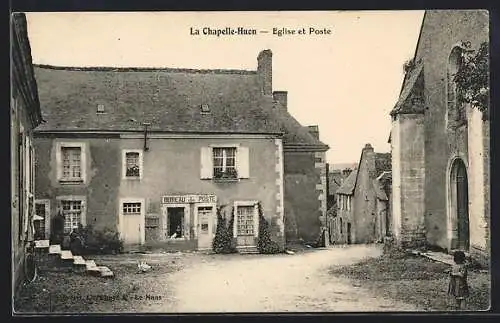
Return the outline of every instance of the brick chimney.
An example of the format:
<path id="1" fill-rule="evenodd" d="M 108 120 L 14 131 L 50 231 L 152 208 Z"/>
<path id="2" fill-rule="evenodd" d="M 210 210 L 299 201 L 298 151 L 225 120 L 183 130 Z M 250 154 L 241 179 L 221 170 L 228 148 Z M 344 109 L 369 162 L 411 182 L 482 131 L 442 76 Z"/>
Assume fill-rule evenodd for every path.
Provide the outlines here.
<path id="1" fill-rule="evenodd" d="M 367 143 L 363 149 L 363 151 L 369 151 L 373 152 L 374 150 L 370 143 Z"/>
<path id="2" fill-rule="evenodd" d="M 264 95 L 272 95 L 272 54 L 271 50 L 267 49 L 260 52 L 257 58 L 258 63 L 257 72 L 258 73 L 262 91 Z"/>
<path id="3" fill-rule="evenodd" d="M 287 110 L 287 91 L 274 91 L 273 94 L 273 98 L 276 103 L 277 101 L 277 106 L 282 109 Z"/>
<path id="4" fill-rule="evenodd" d="M 312 125 L 308 126 L 309 133 L 314 137 L 314 138 L 319 139 L 319 127 L 316 125 Z"/>

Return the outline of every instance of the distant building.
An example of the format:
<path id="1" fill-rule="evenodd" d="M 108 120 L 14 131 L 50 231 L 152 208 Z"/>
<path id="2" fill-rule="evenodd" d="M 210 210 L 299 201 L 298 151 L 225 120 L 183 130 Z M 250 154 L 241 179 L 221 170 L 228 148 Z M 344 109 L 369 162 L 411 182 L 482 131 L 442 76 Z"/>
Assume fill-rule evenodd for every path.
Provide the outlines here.
<path id="1" fill-rule="evenodd" d="M 11 91 L 10 118 L 11 172 L 11 213 L 12 273 L 14 292 L 23 278 L 23 269 L 27 244 L 33 240 L 34 201 L 35 181 L 34 165 L 35 155 L 33 143 L 33 129 L 39 125 L 42 121 L 36 82 L 34 76 L 30 45 L 28 37 L 26 16 L 22 13 L 14 13 L 11 17 Z"/>
<path id="2" fill-rule="evenodd" d="M 321 205 L 316 185 L 321 183 L 321 175 L 315 164 L 316 152 L 323 152 L 328 148 L 295 120 L 287 111 L 286 92 L 272 92 L 272 53 L 265 49 L 257 57 L 257 71 L 121 68 L 89 68 L 38 66 L 36 70 L 43 113 L 51 120 L 36 131 L 36 145 L 40 152 L 37 167 L 41 175 L 37 184 L 37 204 L 51 210 L 61 207 L 66 217 L 66 232 L 80 224 L 117 230 L 127 246 L 148 245 L 177 250 L 211 248 L 217 222 L 216 209 L 220 206 L 234 207 L 233 238 L 237 247 L 246 250 L 256 247 L 259 228 L 257 204 L 261 204 L 274 241 L 284 248 L 286 224 L 296 204 L 290 200 L 313 197 L 314 201 L 300 205 L 306 210 L 305 223 L 299 221 L 299 231 L 312 220 L 320 228 Z M 290 189 L 289 176 L 294 170 L 304 174 L 298 180 L 298 190 Z"/>
<path id="3" fill-rule="evenodd" d="M 350 173 L 336 193 L 337 197 L 337 213 L 334 219 L 332 227 L 335 243 L 370 243 L 380 241 L 387 235 L 390 234 L 390 214 L 389 199 L 391 187 L 391 157 L 389 153 L 376 153 L 371 145 L 367 144 L 362 151 L 358 167 Z"/>
<path id="4" fill-rule="evenodd" d="M 334 224 L 335 218 L 337 214 L 337 191 L 352 171 L 357 164 L 352 164 L 354 165 L 349 165 L 353 168 L 338 169 L 334 169 L 330 170 L 331 165 L 327 165 L 328 170 L 327 207 L 327 225 L 330 239 L 330 243 L 335 243 Z"/>
<path id="5" fill-rule="evenodd" d="M 489 20 L 487 11 L 471 10 L 430 10 L 425 13 L 412 67 L 406 74 L 398 102 L 391 113 L 392 119 L 391 142 L 393 177 L 393 221 L 395 238 L 399 244 L 408 246 L 425 245 L 436 246 L 447 250 L 462 249 L 487 261 L 490 254 L 490 122 L 488 116 L 477 109 L 458 101 L 456 86 L 453 78 L 460 64 L 463 50 L 462 42 L 470 42 L 472 49 L 478 49 L 481 43 L 489 41 Z"/>

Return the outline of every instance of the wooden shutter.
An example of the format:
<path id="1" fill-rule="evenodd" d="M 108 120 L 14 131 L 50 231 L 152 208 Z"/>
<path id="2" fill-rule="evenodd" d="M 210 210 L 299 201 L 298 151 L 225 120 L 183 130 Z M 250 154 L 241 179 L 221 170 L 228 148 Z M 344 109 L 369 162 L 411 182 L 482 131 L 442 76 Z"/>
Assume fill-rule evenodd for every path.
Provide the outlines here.
<path id="1" fill-rule="evenodd" d="M 259 205 L 257 202 L 254 206 L 254 236 L 257 237 L 258 237 L 259 227 Z"/>
<path id="2" fill-rule="evenodd" d="M 211 179 L 213 176 L 213 160 L 212 151 L 211 147 L 202 147 L 201 150 L 200 172 L 200 178 L 203 179 Z"/>
<path id="3" fill-rule="evenodd" d="M 236 159 L 236 164 L 239 178 L 248 178 L 250 177 L 249 170 L 249 148 L 247 147 L 241 146 L 237 148 Z"/>

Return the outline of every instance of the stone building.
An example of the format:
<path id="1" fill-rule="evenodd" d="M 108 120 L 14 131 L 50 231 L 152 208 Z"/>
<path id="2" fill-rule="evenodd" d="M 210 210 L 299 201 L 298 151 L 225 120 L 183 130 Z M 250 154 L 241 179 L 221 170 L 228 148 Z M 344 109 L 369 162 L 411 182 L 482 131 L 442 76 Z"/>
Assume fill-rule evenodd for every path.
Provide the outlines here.
<path id="1" fill-rule="evenodd" d="M 33 240 L 34 200 L 35 187 L 33 129 L 42 122 L 36 82 L 33 69 L 30 45 L 28 37 L 26 16 L 22 13 L 16 13 L 11 15 L 11 87 L 10 122 L 10 140 L 11 150 L 10 155 L 11 165 L 10 169 L 11 183 L 11 247 L 13 287 L 15 291 L 23 277 L 23 271 L 27 245 Z"/>
<path id="2" fill-rule="evenodd" d="M 376 153 L 371 145 L 367 144 L 363 149 L 361 154 L 360 161 L 357 168 L 351 172 L 337 191 L 337 214 L 334 218 L 332 231 L 335 237 L 335 243 L 370 243 L 380 241 L 390 233 L 390 212 L 389 201 L 391 182 L 391 157 L 389 153 Z"/>
<path id="3" fill-rule="evenodd" d="M 36 66 L 42 110 L 49 121 L 36 130 L 36 145 L 40 152 L 37 158 L 37 168 L 41 175 L 36 187 L 38 205 L 47 207 L 47 217 L 59 206 L 66 217 L 66 232 L 79 223 L 117 230 L 128 246 L 148 245 L 177 250 L 186 249 L 211 249 L 216 227 L 216 207 L 231 206 L 234 213 L 233 239 L 241 250 L 255 249 L 258 233 L 258 202 L 262 207 L 264 216 L 270 225 L 272 239 L 284 248 L 285 238 L 286 199 L 293 194 L 286 186 L 289 165 L 314 169 L 315 149 L 325 146 L 315 138 L 287 112 L 286 92 L 272 92 L 272 53 L 267 49 L 259 54 L 257 71 L 124 68 L 88 68 Z M 315 185 L 321 182 L 320 176 L 304 168 L 308 186 L 302 186 L 302 195 L 317 194 Z M 300 156 L 310 156 L 312 164 L 295 162 L 288 157 L 290 151 Z M 311 211 L 319 221 L 319 202 L 317 196 L 314 205 L 310 204 Z"/>
<path id="4" fill-rule="evenodd" d="M 457 88 L 453 78 L 461 62 L 462 42 L 470 42 L 472 49 L 478 49 L 481 43 L 488 41 L 488 12 L 475 10 L 430 10 L 425 13 L 412 65 L 406 74 L 398 102 L 392 111 L 392 127 L 390 140 L 392 153 L 393 185 L 393 231 L 397 242 L 402 245 L 430 245 L 448 250 L 463 249 L 485 259 L 489 258 L 490 248 L 489 229 L 490 225 L 489 166 L 489 117 L 476 109 L 457 100 Z"/>

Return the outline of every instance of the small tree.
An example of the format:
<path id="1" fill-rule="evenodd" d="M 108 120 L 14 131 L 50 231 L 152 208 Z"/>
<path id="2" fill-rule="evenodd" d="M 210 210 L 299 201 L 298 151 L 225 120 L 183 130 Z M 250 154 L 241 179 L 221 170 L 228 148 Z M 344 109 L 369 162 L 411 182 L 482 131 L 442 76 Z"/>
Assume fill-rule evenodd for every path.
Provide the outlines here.
<path id="1" fill-rule="evenodd" d="M 262 208 L 260 203 L 258 204 L 259 220 L 259 228 L 257 246 L 260 253 L 265 254 L 273 254 L 281 252 L 279 245 L 274 241 L 271 238 L 270 230 L 270 226 L 266 219 L 264 218 Z"/>
<path id="2" fill-rule="evenodd" d="M 489 94 L 490 90 L 489 83 L 489 46 L 487 42 L 483 42 L 480 46 L 478 50 L 471 49 L 471 42 L 462 42 L 462 59 L 457 72 L 454 77 L 458 89 L 457 98 L 460 102 L 469 104 L 483 112 L 488 113 L 489 101 Z"/>
<path id="3" fill-rule="evenodd" d="M 229 220 L 229 225 L 226 225 L 226 218 L 222 216 L 222 211 L 224 207 L 223 205 L 217 209 L 217 222 L 216 233 L 212 245 L 213 251 L 216 253 L 222 253 L 224 254 L 237 252 L 233 245 L 232 236 L 232 225 L 234 221 L 234 214 Z"/>

